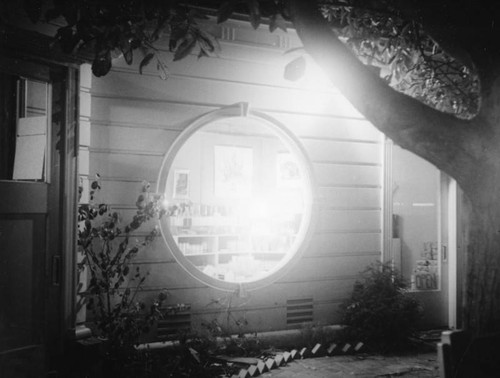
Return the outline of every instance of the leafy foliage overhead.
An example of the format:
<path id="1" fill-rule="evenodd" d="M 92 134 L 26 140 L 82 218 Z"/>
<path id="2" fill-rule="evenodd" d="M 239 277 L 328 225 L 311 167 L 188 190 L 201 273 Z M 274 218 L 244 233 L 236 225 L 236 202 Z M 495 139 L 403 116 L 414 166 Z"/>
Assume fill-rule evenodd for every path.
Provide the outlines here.
<path id="1" fill-rule="evenodd" d="M 106 0 L 102 1 L 84 0 L 79 1 L 55 0 L 42 17 L 46 22 L 63 17 L 67 24 L 59 28 L 55 37 L 65 53 L 74 53 L 80 50 L 93 51 L 92 72 L 98 77 L 106 75 L 112 67 L 112 58 L 122 55 L 127 64 L 133 64 L 135 50 L 139 50 L 141 55 L 139 66 L 140 73 L 148 64 L 155 63 L 161 78 L 166 79 L 169 74 L 164 51 L 156 44 L 167 34 L 169 39 L 169 50 L 174 53 L 174 60 L 182 59 L 191 53 L 198 46 L 198 57 L 215 55 L 219 47 L 215 37 L 200 28 L 197 21 L 207 17 L 204 13 L 177 1 L 145 0 Z M 33 16 L 32 4 L 27 10 Z"/>
<path id="2" fill-rule="evenodd" d="M 81 49 L 93 51 L 92 72 L 97 76 L 105 76 L 112 67 L 112 58 L 121 55 L 128 64 L 133 64 L 135 52 L 139 51 L 140 61 L 138 66 L 141 73 L 149 64 L 155 64 L 161 78 L 166 80 L 169 75 L 166 50 L 162 49 L 159 42 L 168 38 L 168 49 L 173 55 L 173 61 L 180 60 L 194 53 L 199 57 L 216 56 L 220 48 L 215 36 L 203 29 L 200 20 L 211 17 L 222 23 L 233 17 L 247 19 L 255 29 L 266 22 L 271 33 L 277 29 L 286 31 L 289 20 L 286 0 L 177 1 L 149 0 L 53 0 L 50 6 L 43 7 L 44 0 L 25 1 L 25 10 L 33 21 L 41 20 L 48 21 L 63 17 L 67 24 L 58 29 L 56 38 L 65 53 L 73 53 Z M 404 18 L 392 0 L 387 0 L 375 3 L 369 0 L 324 0 L 319 2 L 323 13 L 340 37 L 365 64 L 375 67 L 393 88 L 418 99 L 439 110 L 452 113 L 464 118 L 471 118 L 478 111 L 479 86 L 474 67 L 469 67 L 450 56 L 426 33 L 424 27 L 416 19 Z M 287 74 L 297 80 L 297 71 L 292 68 Z M 303 61 L 295 61 L 293 65 L 302 65 Z"/>
<path id="3" fill-rule="evenodd" d="M 474 70 L 447 54 L 426 32 L 421 24 L 414 19 L 410 20 L 401 17 L 398 11 L 390 8 L 374 9 L 353 6 L 357 3 L 369 3 L 360 1 L 347 1 L 342 5 L 333 5 L 328 0 L 321 10 L 340 37 L 358 56 L 365 64 L 379 68 L 381 76 L 385 78 L 391 86 L 400 91 L 418 99 L 442 111 L 454 113 L 468 119 L 478 111 L 479 83 Z"/>

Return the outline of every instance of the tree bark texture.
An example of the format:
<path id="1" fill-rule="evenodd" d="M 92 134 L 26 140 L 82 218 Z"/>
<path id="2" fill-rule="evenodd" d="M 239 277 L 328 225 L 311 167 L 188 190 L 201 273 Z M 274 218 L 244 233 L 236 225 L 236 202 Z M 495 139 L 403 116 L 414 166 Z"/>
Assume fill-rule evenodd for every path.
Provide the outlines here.
<path id="1" fill-rule="evenodd" d="M 323 69 L 333 83 L 353 105 L 382 132 L 400 146 L 427 160 L 456 180 L 470 201 L 469 245 L 466 260 L 466 282 L 464 304 L 464 327 L 478 334 L 500 330 L 500 282 L 498 271 L 500 267 L 500 138 L 498 128 L 500 124 L 500 71 L 492 71 L 491 56 L 486 65 L 481 65 L 481 79 L 489 81 L 482 93 L 482 106 L 479 115 L 471 120 L 464 120 L 436 110 L 416 100 L 396 91 L 360 62 L 356 56 L 337 38 L 323 18 L 314 3 L 297 0 L 290 0 L 289 5 L 290 16 L 305 49 Z M 500 67 L 500 59 L 496 59 L 496 67 Z"/>
<path id="2" fill-rule="evenodd" d="M 492 200 L 490 204 L 480 205 L 471 201 L 470 212 L 470 221 L 468 225 L 468 241 L 466 263 L 467 270 L 466 274 L 465 291 L 463 314 L 465 327 L 477 334 L 485 334 L 500 331 L 500 279 L 499 275 L 500 261 L 500 200 L 499 195 L 500 185 L 497 185 L 497 193 L 490 193 Z"/>

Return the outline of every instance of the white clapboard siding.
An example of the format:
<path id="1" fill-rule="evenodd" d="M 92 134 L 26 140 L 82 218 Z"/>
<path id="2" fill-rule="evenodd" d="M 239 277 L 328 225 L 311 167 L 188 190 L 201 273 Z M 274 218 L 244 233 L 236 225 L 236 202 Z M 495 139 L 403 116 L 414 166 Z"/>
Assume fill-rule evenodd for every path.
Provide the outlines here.
<path id="1" fill-rule="evenodd" d="M 101 185 L 102 189 L 100 195 L 108 195 L 112 196 L 112 204 L 116 207 L 123 209 L 135 204 L 140 193 L 141 193 L 143 180 L 149 182 L 151 188 L 151 192 L 155 191 L 156 182 L 151 180 L 128 179 L 124 177 L 122 178 L 108 178 L 105 176 L 101 181 Z M 132 214 L 123 213 L 128 217 L 134 215 Z"/>
<path id="2" fill-rule="evenodd" d="M 324 280 L 330 281 L 336 279 L 351 279 L 356 276 L 369 264 L 374 260 L 371 254 L 360 255 L 354 254 L 355 255 L 335 256 L 330 257 L 328 256 L 315 258 L 315 259 L 308 258 L 293 266 L 288 274 L 280 281 L 293 281 L 302 282 Z M 322 295 L 328 295 L 327 293 Z"/>
<path id="3" fill-rule="evenodd" d="M 371 254 L 375 253 L 380 255 L 381 241 L 381 237 L 380 232 L 376 231 L 365 232 L 331 232 L 317 233 L 310 243 L 309 247 L 310 251 L 307 255 L 311 257 L 318 256 L 328 256 L 332 257 L 340 255 Z"/>
<path id="4" fill-rule="evenodd" d="M 371 164 L 377 164 L 380 160 L 383 147 L 381 144 L 373 143 L 358 142 L 330 140 L 302 139 L 302 142 L 308 152 L 310 158 L 314 163 L 321 162 L 331 162 Z"/>
<path id="5" fill-rule="evenodd" d="M 313 166 L 314 175 L 318 186 L 325 187 L 337 187 L 342 186 L 357 187 L 380 187 L 382 183 L 382 166 L 364 165 L 345 165 L 341 163 L 314 163 Z"/>
<path id="6" fill-rule="evenodd" d="M 317 138 L 324 139 L 332 139 L 358 141 L 367 141 L 376 142 L 380 140 L 380 133 L 369 123 L 365 119 L 351 118 L 345 118 L 338 116 L 320 116 L 293 114 L 274 114 L 274 117 L 289 128 L 296 136 L 311 139 Z"/>
<path id="7" fill-rule="evenodd" d="M 148 151 L 156 153 L 164 154 L 170 146 L 173 140 L 179 135 L 179 131 L 166 129 L 144 127 L 140 128 L 120 125 L 100 124 L 93 123 L 92 128 L 92 147 L 103 150 L 107 149 L 114 150 L 141 151 Z M 156 143 L 151 143 L 152 140 Z"/>
<path id="8" fill-rule="evenodd" d="M 275 283 L 249 293 L 251 300 L 238 298 L 231 293 L 209 287 L 190 276 L 176 260 L 161 237 L 138 255 L 134 262 L 142 271 L 149 273 L 140 297 L 153 298 L 160 290 L 169 289 L 169 303 L 190 303 L 193 325 L 223 315 L 227 308 L 219 304 L 232 302 L 235 313 L 246 315 L 250 329 L 257 331 L 286 328 L 286 300 L 296 298 L 312 298 L 314 306 L 314 320 L 325 323 L 338 321 L 336 309 L 342 300 L 349 296 L 353 284 L 367 265 L 380 258 L 382 230 L 382 166 L 383 144 L 381 134 L 354 109 L 336 89 L 325 87 L 318 90 L 307 89 L 300 82 L 290 83 L 283 79 L 283 68 L 293 55 L 283 54 L 287 48 L 299 45 L 294 32 L 270 35 L 264 28 L 256 34 L 246 26 L 236 22 L 223 26 L 213 26 L 216 33 L 221 36 L 222 51 L 219 57 L 198 60 L 194 54 L 179 62 L 173 62 L 171 53 L 162 52 L 169 66 L 170 77 L 165 81 L 159 79 L 154 63 L 146 67 L 142 76 L 137 67 L 140 57 L 135 58 L 134 65 L 128 66 L 121 60 L 115 60 L 112 72 L 105 77 L 92 79 L 88 170 L 90 175 L 98 172 L 102 177 L 101 199 L 121 213 L 124 222 L 131 219 L 135 212 L 134 205 L 143 180 L 149 181 L 154 192 L 164 155 L 177 137 L 196 118 L 211 111 L 239 102 L 248 102 L 251 108 L 265 113 L 284 125 L 301 145 L 311 164 L 318 213 L 312 235 L 300 259 L 287 269 Z M 139 239 L 158 223 L 151 221 L 133 235 Z"/>
<path id="9" fill-rule="evenodd" d="M 360 232 L 358 231 L 369 232 L 380 231 L 381 225 L 380 210 L 358 210 L 354 209 L 344 210 L 332 210 L 326 209 L 321 211 L 320 212 L 320 221 L 318 227 L 318 232 L 324 233 L 327 232 Z"/>
<path id="10" fill-rule="evenodd" d="M 126 100 L 165 102 L 178 102 L 188 98 L 190 103 L 212 106 L 219 106 L 228 105 L 239 102 L 249 102 L 254 109 L 270 110 L 274 112 L 287 111 L 310 114 L 323 114 L 350 117 L 354 116 L 355 110 L 341 95 L 335 92 L 319 92 L 307 90 L 272 87 L 266 87 L 250 86 L 244 83 L 215 80 L 211 81 L 203 80 L 194 80 L 186 78 L 172 77 L 165 81 L 159 80 L 155 77 L 147 76 L 140 76 L 141 82 L 136 86 L 134 80 L 138 75 L 134 73 L 129 73 L 112 71 L 106 76 L 100 79 L 99 84 L 92 88 L 95 95 L 104 98 L 115 97 Z M 110 92 L 116 88 L 117 92 Z"/>
<path id="11" fill-rule="evenodd" d="M 321 199 L 320 202 L 322 206 L 327 206 L 333 209 L 381 209 L 382 201 L 380 194 L 380 188 L 358 188 L 326 187 L 320 187 L 318 191 Z"/>
<path id="12" fill-rule="evenodd" d="M 110 150 L 92 149 L 90 158 L 91 172 L 99 173 L 104 177 L 126 177 L 139 180 L 156 180 L 163 159 L 163 155 L 159 153 L 154 155 L 148 154 L 144 151 L 134 153 L 130 153 L 124 150 Z"/>
<path id="13" fill-rule="evenodd" d="M 167 128 L 180 128 L 187 126 L 187 122 L 191 121 L 195 118 L 218 108 L 220 104 L 207 105 L 203 104 L 196 104 L 188 99 L 181 101 L 173 101 L 167 102 L 163 100 L 154 100 L 136 97 L 130 98 L 125 98 L 119 95 L 113 96 L 109 95 L 105 96 L 94 93 L 92 99 L 92 118 L 93 122 L 118 124 L 139 127 L 143 125 L 164 127 Z M 140 81 L 140 76 L 135 79 Z"/>

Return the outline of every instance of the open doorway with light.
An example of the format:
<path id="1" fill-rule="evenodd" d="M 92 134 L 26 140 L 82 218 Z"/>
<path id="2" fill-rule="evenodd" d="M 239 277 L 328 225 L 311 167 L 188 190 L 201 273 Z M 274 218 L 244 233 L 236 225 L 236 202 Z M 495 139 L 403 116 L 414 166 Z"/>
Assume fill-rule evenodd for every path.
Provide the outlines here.
<path id="1" fill-rule="evenodd" d="M 457 229 L 459 189 L 455 181 L 432 165 L 414 154 L 388 142 L 386 143 L 385 170 L 385 206 L 384 261 L 390 261 L 408 283 L 409 292 L 419 300 L 424 310 L 422 325 L 425 328 L 457 328 L 457 299 L 459 295 L 457 284 L 457 254 L 458 244 Z"/>

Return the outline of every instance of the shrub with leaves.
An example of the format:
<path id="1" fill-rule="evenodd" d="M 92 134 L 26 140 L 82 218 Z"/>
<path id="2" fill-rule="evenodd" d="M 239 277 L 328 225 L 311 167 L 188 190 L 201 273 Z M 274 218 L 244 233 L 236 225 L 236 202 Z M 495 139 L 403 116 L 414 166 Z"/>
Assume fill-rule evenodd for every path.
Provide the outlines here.
<path id="1" fill-rule="evenodd" d="M 78 232 L 78 243 L 84 259 L 79 263 L 80 270 L 87 266 L 88 278 L 88 287 L 84 294 L 87 305 L 94 313 L 96 326 L 100 336 L 106 339 L 111 349 L 119 349 L 137 343 L 141 335 L 148 332 L 150 327 L 161 317 L 160 306 L 166 298 L 166 292 L 161 292 L 155 300 L 148 306 L 137 298 L 148 275 L 143 274 L 138 266 L 134 267 L 132 260 L 144 248 L 151 244 L 159 232 L 156 226 L 146 236 L 139 238 L 134 238 L 133 233 L 150 220 L 161 217 L 170 211 L 161 206 L 161 196 L 149 192 L 149 184 L 144 182 L 136 204 L 137 210 L 131 221 L 122 228 L 120 224 L 120 216 L 108 204 L 94 202 L 94 194 L 100 189 L 99 176 L 91 183 L 90 204 L 80 204 L 78 210 L 79 227 Z"/>
<path id="2" fill-rule="evenodd" d="M 391 351 L 406 345 L 409 338 L 416 330 L 422 313 L 422 309 L 418 301 L 407 292 L 407 284 L 400 274 L 388 264 L 377 263 L 368 266 L 362 274 L 363 280 L 355 283 L 351 297 L 344 302 L 341 306 L 342 323 L 347 326 L 341 333 L 341 337 L 352 342 L 363 341 L 373 349 L 383 352 Z"/>

